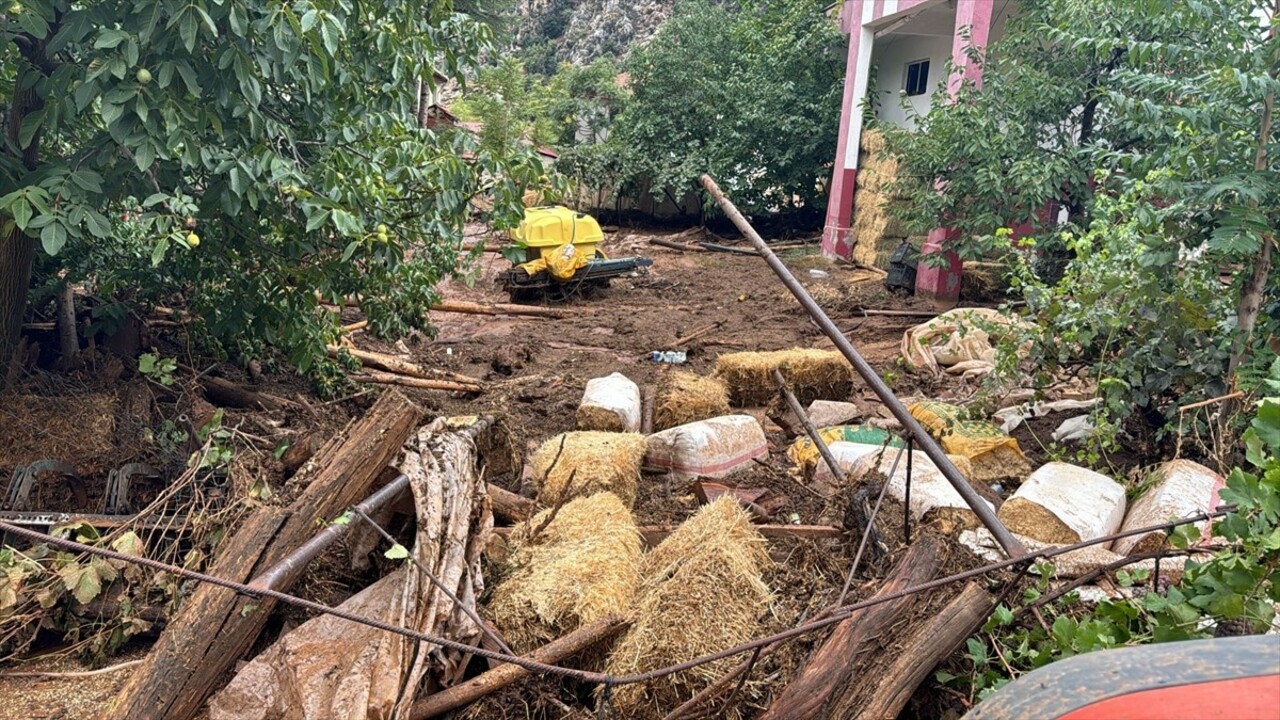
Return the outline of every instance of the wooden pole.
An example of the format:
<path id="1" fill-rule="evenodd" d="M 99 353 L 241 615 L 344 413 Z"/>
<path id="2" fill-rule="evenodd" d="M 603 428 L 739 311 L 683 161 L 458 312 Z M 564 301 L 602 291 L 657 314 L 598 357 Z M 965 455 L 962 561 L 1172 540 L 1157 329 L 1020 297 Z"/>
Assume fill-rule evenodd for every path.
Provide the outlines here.
<path id="1" fill-rule="evenodd" d="M 424 720 L 464 706 L 530 675 L 530 671 L 517 665 L 503 664 L 468 681 L 428 696 L 414 703 L 409 716 L 411 720 Z M 621 631 L 630 624 L 630 620 L 616 616 L 610 616 L 581 628 L 534 651 L 525 657 L 530 660 L 548 664 L 556 663 L 598 643 Z"/>
<path id="2" fill-rule="evenodd" d="M 431 306 L 431 311 L 469 314 L 492 315 L 510 315 L 555 318 L 565 318 L 572 317 L 576 314 L 568 309 L 537 306 L 533 306 L 505 303 L 483 304 L 453 300 L 446 300 Z"/>
<path id="3" fill-rule="evenodd" d="M 354 382 L 389 385 L 420 389 L 452 391 L 474 393 L 483 392 L 483 386 L 446 380 L 432 379 L 408 376 L 384 372 L 371 372 L 360 374 L 353 374 L 349 376 Z"/>
<path id="4" fill-rule="evenodd" d="M 400 357 L 348 347 L 343 348 L 335 345 L 329 345 L 326 350 L 331 357 L 337 357 L 343 350 L 352 357 L 360 361 L 364 366 L 378 369 L 400 375 L 429 379 L 440 379 L 459 383 L 483 386 L 484 381 L 475 377 L 436 368 L 426 368 Z"/>

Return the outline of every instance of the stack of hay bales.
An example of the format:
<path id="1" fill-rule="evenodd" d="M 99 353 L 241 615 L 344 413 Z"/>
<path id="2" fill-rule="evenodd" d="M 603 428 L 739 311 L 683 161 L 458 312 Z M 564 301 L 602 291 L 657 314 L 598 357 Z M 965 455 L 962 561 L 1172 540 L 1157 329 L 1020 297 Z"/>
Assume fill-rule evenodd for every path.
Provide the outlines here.
<path id="1" fill-rule="evenodd" d="M 772 375 L 774 368 L 779 369 L 802 406 L 817 400 L 846 400 L 853 391 L 854 369 L 839 351 L 798 348 L 768 352 L 743 352 L 724 354 L 717 359 L 715 373 L 726 382 L 729 389 L 731 403 L 739 408 L 766 405 L 777 393 L 777 386 Z"/>
<path id="2" fill-rule="evenodd" d="M 617 676 L 644 672 L 738 645 L 758 635 L 760 617 L 768 605 L 771 593 L 760 577 L 769 560 L 764 541 L 734 498 L 725 496 L 703 508 L 651 552 L 645 559 L 641 588 L 634 608 L 635 622 L 609 655 L 605 672 Z M 739 662 L 739 658 L 728 658 L 640 685 L 616 687 L 613 696 L 620 718 L 660 718 Z"/>
<path id="3" fill-rule="evenodd" d="M 657 385 L 654 402 L 654 429 L 659 431 L 689 423 L 729 414 L 729 393 L 724 381 L 714 377 L 704 378 L 690 372 L 676 371 L 663 374 Z"/>
<path id="4" fill-rule="evenodd" d="M 642 558 L 641 540 L 631 512 L 614 493 L 604 492 L 567 502 L 541 531 L 530 537 L 549 518 L 550 509 L 519 526 L 512 536 L 511 575 L 497 587 L 488 609 L 498 630 L 516 652 L 523 654 L 608 615 L 625 613 L 632 603 L 639 580 Z"/>
<path id="5" fill-rule="evenodd" d="M 551 505 L 577 497 L 587 497 L 599 492 L 613 492 L 628 508 L 634 504 L 642 463 L 646 448 L 646 437 L 640 434 L 587 431 L 574 431 L 555 436 L 542 444 L 532 458 L 533 481 L 543 503 Z"/>
<path id="6" fill-rule="evenodd" d="M 912 243 L 918 249 L 923 246 L 925 236 L 908 237 L 906 228 L 889 213 L 890 205 L 900 200 L 891 194 L 891 185 L 898 179 L 898 159 L 888 152 L 883 134 L 873 129 L 864 129 L 861 135 L 859 162 L 851 238 L 853 261 L 865 266 L 887 268 L 891 254 L 904 240 Z"/>

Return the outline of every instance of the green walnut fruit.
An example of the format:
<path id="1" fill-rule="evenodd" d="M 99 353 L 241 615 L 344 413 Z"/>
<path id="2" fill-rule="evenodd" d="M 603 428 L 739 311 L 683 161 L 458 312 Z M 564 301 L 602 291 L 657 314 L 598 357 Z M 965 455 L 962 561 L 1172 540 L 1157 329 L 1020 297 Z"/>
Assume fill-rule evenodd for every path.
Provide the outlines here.
<path id="1" fill-rule="evenodd" d="M 136 73 L 136 79 L 139 84 L 146 85 L 152 81 L 152 74 L 145 68 L 141 68 Z"/>
<path id="2" fill-rule="evenodd" d="M 191 247 L 198 247 L 200 243 L 200 237 L 196 233 L 192 232 L 187 235 L 186 238 L 187 244 Z"/>

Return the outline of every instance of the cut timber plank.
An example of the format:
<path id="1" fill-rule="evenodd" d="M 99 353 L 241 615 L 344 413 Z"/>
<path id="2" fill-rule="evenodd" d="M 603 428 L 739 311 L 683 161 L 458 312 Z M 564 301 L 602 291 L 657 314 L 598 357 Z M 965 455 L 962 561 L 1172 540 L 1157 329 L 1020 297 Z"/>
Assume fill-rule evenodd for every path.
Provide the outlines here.
<path id="1" fill-rule="evenodd" d="M 423 410 L 397 391 L 384 394 L 367 414 L 324 446 L 293 480 L 305 488 L 289 508 L 264 508 L 256 511 L 220 548 L 210 573 L 243 583 L 290 553 L 316 533 L 317 525 L 371 493 L 373 483 L 384 467 L 395 462 L 405 441 L 422 420 Z M 199 585 L 146 658 L 112 702 L 105 716 L 114 720 L 137 718 L 185 720 L 194 716 L 237 661 L 248 651 L 262 630 L 275 603 L 271 600 L 246 598 L 218 586 Z M 276 588 L 287 592 L 301 570 Z"/>

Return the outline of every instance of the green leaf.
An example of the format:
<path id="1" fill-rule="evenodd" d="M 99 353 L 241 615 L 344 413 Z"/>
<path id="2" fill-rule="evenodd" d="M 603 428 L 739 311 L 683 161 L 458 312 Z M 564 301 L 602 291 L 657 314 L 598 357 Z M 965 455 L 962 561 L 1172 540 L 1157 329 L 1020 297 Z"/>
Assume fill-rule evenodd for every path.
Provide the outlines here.
<path id="1" fill-rule="evenodd" d="M 58 574 L 62 579 L 67 590 L 71 592 L 78 601 L 83 604 L 90 602 L 101 592 L 101 581 L 98 568 L 91 563 L 87 565 L 80 565 L 76 563 L 70 563 L 59 570 Z"/>
<path id="2" fill-rule="evenodd" d="M 27 198 L 23 195 L 17 195 L 10 203 L 8 207 L 10 213 L 14 219 L 15 223 L 20 230 L 26 230 L 33 214 L 33 210 Z"/>
<path id="3" fill-rule="evenodd" d="M 65 227 L 60 223 L 55 222 L 46 226 L 41 230 L 40 237 L 43 249 L 48 254 L 52 256 L 57 255 L 64 246 L 67 239 L 67 233 Z"/>
<path id="4" fill-rule="evenodd" d="M 332 524 L 337 525 L 347 525 L 352 521 L 353 517 L 352 513 L 348 511 L 339 516 L 332 521 Z M 407 557 L 407 552 L 405 556 Z"/>
<path id="5" fill-rule="evenodd" d="M 392 547 L 385 552 L 384 555 L 387 559 L 395 560 L 406 559 L 410 556 L 408 549 L 399 543 L 395 543 Z"/>
<path id="6" fill-rule="evenodd" d="M 44 121 L 47 110 L 43 109 L 27 114 L 23 119 L 18 131 L 18 143 L 20 148 L 26 148 L 30 146 L 34 138 Z"/>
<path id="7" fill-rule="evenodd" d="M 145 544 L 142 540 L 135 532 L 130 530 L 121 535 L 111 542 L 111 548 L 116 551 L 128 555 L 140 557 L 144 556 L 145 552 Z"/>
<path id="8" fill-rule="evenodd" d="M 158 239 L 152 250 L 151 257 L 151 262 L 153 267 L 159 266 L 163 260 L 169 244 L 169 238 L 166 236 Z"/>

